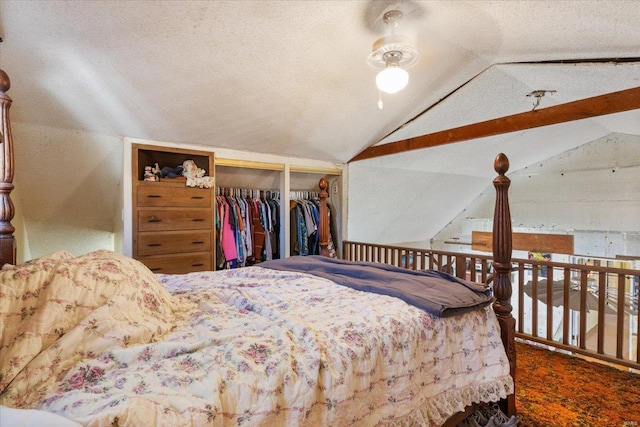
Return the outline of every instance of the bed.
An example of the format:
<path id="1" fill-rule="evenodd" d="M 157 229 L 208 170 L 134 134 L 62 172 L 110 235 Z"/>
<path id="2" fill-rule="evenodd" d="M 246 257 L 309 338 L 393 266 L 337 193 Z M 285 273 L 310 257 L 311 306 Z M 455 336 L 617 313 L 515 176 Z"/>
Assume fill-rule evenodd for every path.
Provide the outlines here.
<path id="1" fill-rule="evenodd" d="M 98 426 L 189 425 L 367 426 L 455 425 L 479 403 L 500 401 L 507 416 L 515 413 L 514 386 L 515 364 L 509 282 L 511 243 L 506 171 L 509 163 L 502 154 L 496 160 L 496 210 L 494 224 L 494 290 L 436 272 L 412 271 L 367 263 L 353 263 L 321 257 L 294 257 L 239 269 L 174 275 L 154 274 L 138 261 L 105 249 L 76 257 L 63 250 L 15 266 L 15 243 L 11 223 L 14 213 L 10 198 L 14 168 L 9 115 L 9 78 L 2 72 L 0 76 L 3 134 L 0 149 L 2 172 L 0 187 L 0 331 L 0 425 L 93 425 Z M 326 250 L 328 227 L 326 216 L 326 182 L 321 182 L 320 246 Z"/>

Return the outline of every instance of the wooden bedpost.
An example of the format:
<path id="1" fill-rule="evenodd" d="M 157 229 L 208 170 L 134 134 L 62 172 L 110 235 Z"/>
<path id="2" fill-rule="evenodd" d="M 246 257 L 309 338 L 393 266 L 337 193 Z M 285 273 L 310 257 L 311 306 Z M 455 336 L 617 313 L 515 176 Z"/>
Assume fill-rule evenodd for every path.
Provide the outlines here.
<path id="1" fill-rule="evenodd" d="M 1 110 L 0 147 L 0 267 L 6 263 L 16 264 L 16 252 L 15 239 L 13 234 L 15 230 L 11 223 L 15 213 L 15 209 L 10 197 L 10 194 L 14 187 L 12 183 L 14 174 L 14 161 L 13 146 L 10 122 L 9 117 L 9 111 L 12 101 L 10 97 L 6 94 L 10 87 L 10 80 L 7 74 L 2 70 L 0 70 L 0 106 Z"/>
<path id="2" fill-rule="evenodd" d="M 501 330 L 501 335 L 510 365 L 510 373 L 515 382 L 516 367 L 515 340 L 515 320 L 512 314 L 511 298 L 512 294 L 512 286 L 510 276 L 511 272 L 512 240 L 512 228 L 508 197 L 508 191 L 510 184 L 510 179 L 505 176 L 509 166 L 508 158 L 501 152 L 494 161 L 494 169 L 499 174 L 493 181 L 496 192 L 496 198 L 493 227 L 493 266 L 495 270 L 493 284 L 494 295 L 496 299 L 493 305 Z M 515 392 L 500 403 L 504 413 L 512 417 L 516 412 Z"/>
<path id="3" fill-rule="evenodd" d="M 327 193 L 328 181 L 324 178 L 320 178 L 319 185 L 320 190 L 319 194 L 320 202 L 320 210 L 319 214 L 320 218 L 319 227 L 318 231 L 319 235 L 320 255 L 327 257 L 329 256 L 328 248 L 329 240 L 329 220 L 327 203 L 328 191 Z"/>

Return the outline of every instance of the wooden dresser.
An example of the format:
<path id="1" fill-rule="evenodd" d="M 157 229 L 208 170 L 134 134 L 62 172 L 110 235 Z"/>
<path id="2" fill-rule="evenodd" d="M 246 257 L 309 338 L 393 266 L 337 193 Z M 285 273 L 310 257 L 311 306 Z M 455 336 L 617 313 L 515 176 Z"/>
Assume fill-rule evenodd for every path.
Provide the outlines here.
<path id="1" fill-rule="evenodd" d="M 133 216 L 133 257 L 141 261 L 155 273 L 178 274 L 196 271 L 213 270 L 215 263 L 215 188 L 207 188 L 187 187 L 185 177 L 163 178 L 157 182 L 144 180 L 144 166 L 154 166 L 175 168 L 186 160 L 194 160 L 198 167 L 206 169 L 207 176 L 213 176 L 214 166 L 214 156 L 212 152 L 178 149 L 166 147 L 132 144 L 133 183 L 132 188 Z"/>

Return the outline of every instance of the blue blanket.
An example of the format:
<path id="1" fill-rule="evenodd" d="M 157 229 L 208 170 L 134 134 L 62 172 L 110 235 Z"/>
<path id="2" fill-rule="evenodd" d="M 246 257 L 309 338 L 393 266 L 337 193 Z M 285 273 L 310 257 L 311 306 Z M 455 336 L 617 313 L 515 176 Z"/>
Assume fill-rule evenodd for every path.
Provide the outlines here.
<path id="1" fill-rule="evenodd" d="M 411 270 L 384 264 L 365 262 L 353 262 L 319 256 L 295 256 L 285 259 L 266 261 L 256 265 L 266 268 L 307 273 L 328 279 L 338 284 L 358 290 L 397 297 L 438 317 L 445 317 L 484 307 L 493 301 L 490 288 L 486 285 L 463 280 L 442 272 L 433 270 Z"/>

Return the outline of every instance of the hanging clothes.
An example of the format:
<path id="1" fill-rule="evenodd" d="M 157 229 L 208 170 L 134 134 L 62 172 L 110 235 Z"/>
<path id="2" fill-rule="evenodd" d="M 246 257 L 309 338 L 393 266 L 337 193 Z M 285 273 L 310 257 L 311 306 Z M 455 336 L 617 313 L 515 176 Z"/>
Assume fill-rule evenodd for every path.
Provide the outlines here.
<path id="1" fill-rule="evenodd" d="M 216 191 L 216 224 L 219 242 L 215 242 L 221 250 L 223 255 L 219 259 L 224 261 L 218 263 L 218 269 L 242 267 L 269 259 L 279 258 L 279 247 L 277 243 L 279 239 L 279 192 L 218 187 Z"/>
<path id="2" fill-rule="evenodd" d="M 321 250 L 319 239 L 320 207 L 320 200 L 317 192 L 301 191 L 292 191 L 289 196 L 292 201 L 290 205 L 290 224 L 291 228 L 290 233 L 290 249 L 291 255 L 298 255 L 302 256 L 311 255 L 319 255 Z M 330 257 L 336 258 L 335 244 L 332 237 L 332 227 L 335 231 L 335 224 L 329 229 L 329 240 L 328 249 Z M 332 223 L 332 217 L 328 208 L 330 224 Z"/>
<path id="3" fill-rule="evenodd" d="M 235 234 L 233 226 L 232 208 L 225 197 L 217 197 L 217 207 L 216 212 L 220 213 L 220 218 L 221 228 L 220 232 L 221 246 L 224 257 L 228 263 L 237 259 L 237 249 L 235 241 Z"/>
<path id="4" fill-rule="evenodd" d="M 258 255 L 262 254 L 265 242 L 265 230 L 261 219 L 261 215 L 260 202 L 257 200 L 250 200 L 249 204 L 251 205 L 252 211 L 253 249 L 253 253 Z"/>

